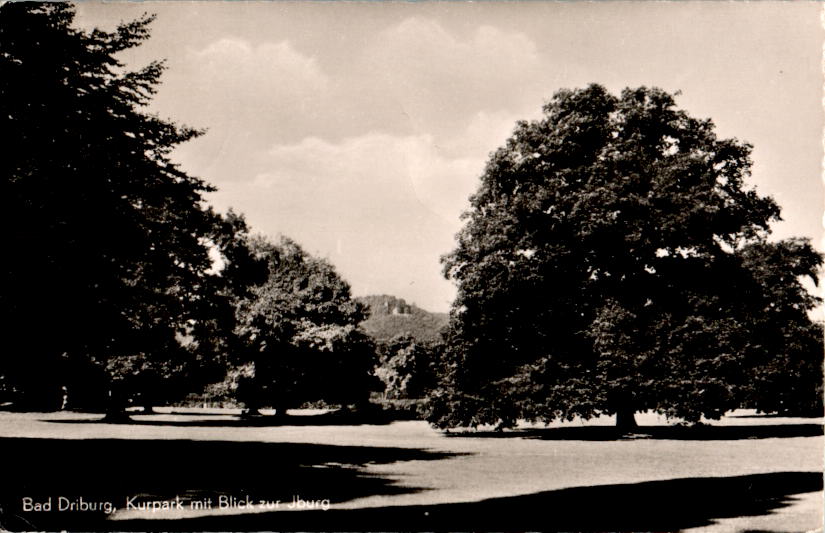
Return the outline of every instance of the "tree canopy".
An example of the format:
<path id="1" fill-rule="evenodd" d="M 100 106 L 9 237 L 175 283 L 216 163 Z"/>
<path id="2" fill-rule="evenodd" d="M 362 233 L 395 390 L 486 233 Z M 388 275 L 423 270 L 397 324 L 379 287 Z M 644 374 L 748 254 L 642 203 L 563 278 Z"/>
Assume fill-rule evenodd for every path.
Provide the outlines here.
<path id="1" fill-rule="evenodd" d="M 358 327 L 365 317 L 365 307 L 351 297 L 349 285 L 340 277 L 329 262 L 311 256 L 292 240 L 283 237 L 277 245 L 262 238 L 252 238 L 250 248 L 269 267 L 266 282 L 252 288 L 248 297 L 238 300 L 237 311 L 239 336 L 247 343 L 239 362 L 248 364 L 247 380 L 241 384 L 241 398 L 251 410 L 270 405 L 281 414 L 288 408 L 299 406 L 306 402 L 322 401 L 339 405 L 362 404 L 368 400 L 370 392 L 377 384 L 372 372 L 375 362 L 375 349 L 372 340 Z"/>
<path id="2" fill-rule="evenodd" d="M 182 171 L 169 159 L 172 148 L 199 135 L 199 131 L 161 119 L 146 110 L 164 70 L 161 61 L 136 70 L 129 70 L 117 59 L 118 53 L 140 45 L 149 35 L 150 15 L 120 25 L 113 31 L 74 29 L 74 7 L 64 3 L 9 2 L 0 6 L 0 128 L 7 133 L 0 168 L 0 199 L 6 233 L 6 250 L 0 290 L 0 307 L 10 349 L 5 350 L 0 369 L 18 390 L 35 392 L 59 378 L 61 361 L 85 360 L 107 368 L 114 377 L 149 367 L 162 374 L 200 367 L 188 364 L 202 355 L 208 339 L 199 334 L 232 314 L 225 293 L 227 280 L 214 271 L 210 251 L 230 242 L 233 222 L 222 218 L 204 203 L 203 194 L 213 190 L 207 183 Z M 194 334 L 199 342 L 180 342 Z"/>
<path id="3" fill-rule="evenodd" d="M 716 137 L 712 121 L 695 119 L 676 107 L 673 96 L 656 88 L 625 89 L 618 98 L 596 84 L 583 89 L 558 91 L 544 107 L 541 120 L 519 122 L 506 144 L 491 155 L 452 253 L 443 258 L 445 275 L 459 286 L 447 335 L 446 374 L 431 403 L 430 421 L 440 426 L 495 424 L 506 427 L 521 419 L 542 421 L 617 413 L 619 425 L 632 425 L 635 411 L 651 409 L 690 421 L 716 416 L 760 395 L 757 388 L 778 390 L 781 357 L 794 357 L 806 369 L 821 358 L 821 339 L 796 342 L 795 331 L 816 329 L 806 314 L 817 302 L 801 288 L 799 276 L 815 277 L 822 259 L 805 240 L 769 243 L 770 224 L 781 215 L 777 203 L 745 186 L 751 167 L 750 144 Z M 821 372 L 798 384 L 811 399 L 811 386 L 821 382 Z"/>

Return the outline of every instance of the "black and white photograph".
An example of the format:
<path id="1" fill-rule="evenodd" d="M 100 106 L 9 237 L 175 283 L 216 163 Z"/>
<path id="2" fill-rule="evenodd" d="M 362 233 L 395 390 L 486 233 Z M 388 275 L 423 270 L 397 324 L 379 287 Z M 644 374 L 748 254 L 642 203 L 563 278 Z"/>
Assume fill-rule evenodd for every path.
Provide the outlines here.
<path id="1" fill-rule="evenodd" d="M 0 313 L 0 531 L 685 531 L 693 533 L 810 532 L 825 530 L 823 409 L 825 178 L 825 5 L 820 2 L 734 1 L 121 1 L 83 0 L 71 2 L 0 1 L 0 212 L 4 217 Z"/>

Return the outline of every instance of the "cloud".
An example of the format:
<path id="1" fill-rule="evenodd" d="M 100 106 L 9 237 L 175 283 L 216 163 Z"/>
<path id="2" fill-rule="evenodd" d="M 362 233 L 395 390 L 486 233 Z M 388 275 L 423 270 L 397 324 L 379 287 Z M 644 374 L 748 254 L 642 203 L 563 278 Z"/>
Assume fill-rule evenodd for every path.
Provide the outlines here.
<path id="1" fill-rule="evenodd" d="M 453 248 L 453 236 L 460 228 L 459 215 L 476 186 L 484 158 L 444 156 L 431 135 L 396 136 L 375 132 L 334 142 L 316 137 L 306 138 L 297 143 L 272 145 L 267 153 L 267 170 L 259 173 L 251 182 L 225 187 L 213 197 L 220 207 L 243 206 L 254 228 L 266 228 L 268 234 L 282 233 L 294 238 L 312 252 L 328 257 L 351 283 L 355 293 L 392 292 L 434 309 L 443 309 L 452 295 L 450 284 L 441 278 L 438 258 Z"/>
<path id="2" fill-rule="evenodd" d="M 169 73 L 158 103 L 161 113 L 209 130 L 207 135 L 180 148 L 178 155 L 191 171 L 219 184 L 250 180 L 271 168 L 263 154 L 273 143 L 286 144 L 317 135 L 336 143 L 378 131 L 391 135 L 431 135 L 433 144 L 448 152 L 449 158 L 478 156 L 467 141 L 455 139 L 469 132 L 471 140 L 480 138 L 466 127 L 470 121 L 498 120 L 503 116 L 512 121 L 527 109 L 537 108 L 536 98 L 527 96 L 538 93 L 536 77 L 542 70 L 535 44 L 524 35 L 483 26 L 464 36 L 455 35 L 431 19 L 412 17 L 365 38 L 362 46 L 353 50 L 347 60 L 348 68 L 324 68 L 315 57 L 298 49 L 291 41 L 259 42 L 233 37 L 219 38 L 199 47 L 190 47 Z M 164 101 L 163 95 L 178 96 Z"/>
<path id="3" fill-rule="evenodd" d="M 371 133 L 337 142 L 332 142 L 316 137 L 307 138 L 298 143 L 272 146 L 267 155 L 269 170 L 255 176 L 254 187 L 279 193 L 278 204 L 284 212 L 296 215 L 319 211 L 332 218 L 345 230 L 347 225 L 367 224 L 371 221 L 388 220 L 409 224 L 431 219 L 447 224 L 456 224 L 459 208 L 475 184 L 482 161 L 467 157 L 451 158 L 443 156 L 431 135 L 395 136 L 382 133 Z"/>
<path id="4" fill-rule="evenodd" d="M 246 40 L 234 38 L 223 38 L 200 50 L 190 50 L 190 63 L 197 66 L 195 76 L 191 81 L 191 97 L 212 105 L 212 111 L 224 116 L 231 115 L 232 119 L 257 122 L 273 118 L 281 119 L 285 114 L 308 113 L 328 89 L 329 80 L 319 67 L 315 59 L 302 54 L 288 41 L 255 45 Z"/>
<path id="5" fill-rule="evenodd" d="M 198 48 L 189 48 L 169 73 L 158 104 L 187 123 L 205 123 L 218 137 L 231 130 L 235 136 L 260 135 L 272 142 L 289 142 L 315 135 L 338 140 L 378 130 L 394 134 L 429 133 L 439 137 L 455 134 L 477 112 L 523 111 L 524 100 L 533 101 L 540 85 L 541 61 L 534 43 L 523 34 L 482 26 L 463 36 L 454 35 L 432 19 L 412 17 L 369 36 L 347 59 L 348 69 L 334 68 L 327 73 L 315 57 L 298 49 L 290 40 L 257 43 L 238 37 L 223 37 Z M 167 93 L 176 95 L 174 102 L 162 99 Z"/>
<path id="6" fill-rule="evenodd" d="M 541 61 L 534 42 L 521 33 L 483 26 L 458 34 L 429 18 L 411 17 L 368 36 L 346 58 L 348 68 L 322 63 L 289 40 L 270 42 L 224 37 L 187 50 L 183 66 L 170 81 L 177 94 L 187 91 L 186 100 L 177 99 L 172 113 L 178 117 L 196 117 L 211 128 L 205 137 L 180 148 L 176 156 L 192 172 L 216 184 L 220 190 L 210 198 L 220 208 L 234 207 L 247 214 L 252 227 L 269 235 L 286 234 L 306 246 L 310 252 L 329 257 L 358 294 L 393 293 L 433 309 L 445 309 L 455 291 L 440 273 L 439 257 L 453 249 L 455 235 L 489 153 L 502 144 L 525 109 L 537 108 L 534 95 L 540 92 Z"/>
<path id="7" fill-rule="evenodd" d="M 248 40 L 236 38 L 220 38 L 201 48 L 189 48 L 175 66 L 165 75 L 163 88 L 154 106 L 163 116 L 174 116 L 177 121 L 208 130 L 205 136 L 181 147 L 176 155 L 192 172 L 218 184 L 253 178 L 256 167 L 263 163 L 261 156 L 274 139 L 308 134 L 318 121 L 317 115 L 328 100 L 331 81 L 319 66 L 315 58 L 301 53 L 288 41 L 253 44 Z"/>
<path id="8" fill-rule="evenodd" d="M 486 159 L 489 154 L 497 148 L 503 145 L 505 141 L 512 133 L 518 120 L 535 118 L 529 115 L 505 111 L 496 111 L 492 112 L 481 110 L 470 116 L 461 124 L 463 130 L 458 134 L 450 137 L 441 145 L 446 153 L 454 156 L 467 155 Z"/>
<path id="9" fill-rule="evenodd" d="M 260 109 L 275 127 L 301 119 L 301 126 L 288 126 L 292 141 L 263 128 L 253 132 L 247 127 L 261 117 L 244 117 L 245 130 L 231 128 L 232 122 L 222 124 L 223 141 L 220 150 L 201 150 L 201 164 L 213 153 L 218 164 L 233 163 L 204 169 L 206 174 L 221 174 L 220 192 L 213 196 L 218 207 L 236 206 L 247 214 L 252 225 L 270 235 L 281 233 L 296 239 L 314 253 L 329 257 L 359 295 L 377 292 L 397 294 L 432 309 L 445 309 L 455 290 L 440 274 L 439 257 L 454 248 L 453 236 L 461 228 L 460 214 L 467 206 L 489 153 L 504 142 L 520 113 L 506 108 L 527 85 L 526 78 L 515 79 L 517 69 L 535 70 L 535 47 L 523 36 L 483 27 L 462 39 L 452 36 L 436 23 L 416 18 L 404 22 L 369 40 L 346 79 L 335 79 L 324 73 L 317 63 L 288 44 L 254 46 L 244 41 L 223 39 L 196 53 L 203 78 L 225 74 L 264 88 L 274 72 L 292 72 L 292 85 L 278 92 L 291 109 Z M 245 108 L 260 95 L 258 88 L 241 105 Z M 306 115 L 308 101 L 316 114 Z M 210 97 L 220 99 L 214 87 Z"/>
<path id="10" fill-rule="evenodd" d="M 370 86 L 360 88 L 396 110 L 396 120 L 402 115 L 413 132 L 430 131 L 436 134 L 455 133 L 450 127 L 454 120 L 461 121 L 479 111 L 521 110 L 525 97 L 538 91 L 542 62 L 534 43 L 522 33 L 504 31 L 490 26 L 481 26 L 468 35 L 460 36 L 449 32 L 435 20 L 412 17 L 369 38 L 357 67 Z"/>

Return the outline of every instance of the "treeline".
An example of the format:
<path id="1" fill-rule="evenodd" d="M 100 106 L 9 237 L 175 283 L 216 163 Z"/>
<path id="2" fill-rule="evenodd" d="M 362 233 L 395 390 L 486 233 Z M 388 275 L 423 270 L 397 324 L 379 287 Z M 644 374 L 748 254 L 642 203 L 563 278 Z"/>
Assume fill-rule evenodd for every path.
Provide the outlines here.
<path id="1" fill-rule="evenodd" d="M 5 345 L 0 362 L 0 400 L 20 409 L 105 408 L 109 419 L 121 419 L 129 403 L 150 407 L 211 390 L 242 403 L 250 416 L 267 406 L 281 416 L 287 409 L 313 403 L 363 410 L 373 401 L 416 400 L 421 414 L 438 427 L 493 425 L 506 428 L 522 420 L 545 421 L 612 414 L 621 426 L 633 428 L 635 411 L 652 410 L 694 423 L 742 406 L 773 412 L 822 414 L 822 327 L 808 316 L 820 302 L 800 284 L 803 276 L 817 281 L 822 258 L 805 239 L 769 241 L 770 225 L 781 213 L 775 202 L 746 187 L 751 147 L 734 139 L 717 139 L 710 120 L 698 120 L 675 108 L 674 97 L 656 88 L 627 89 L 616 97 L 598 85 L 559 92 L 546 104 L 542 120 L 518 123 L 512 137 L 490 157 L 453 252 L 443 258 L 445 274 L 459 290 L 443 334 L 431 335 L 444 320 L 394 299 L 375 300 L 372 336 L 364 328 L 369 313 L 329 262 L 312 256 L 286 237 L 276 242 L 251 234 L 241 214 L 216 212 L 204 201 L 211 185 L 182 171 L 169 157 L 174 147 L 201 134 L 146 112 L 164 69 L 161 61 L 129 71 L 116 55 L 147 40 L 152 16 L 121 24 L 113 31 L 75 29 L 70 4 L 15 2 L 0 5 L 0 124 L 7 135 L 0 167 L 0 201 L 7 231 L 0 296 Z M 393 320 L 407 321 L 401 336 L 390 335 Z"/>

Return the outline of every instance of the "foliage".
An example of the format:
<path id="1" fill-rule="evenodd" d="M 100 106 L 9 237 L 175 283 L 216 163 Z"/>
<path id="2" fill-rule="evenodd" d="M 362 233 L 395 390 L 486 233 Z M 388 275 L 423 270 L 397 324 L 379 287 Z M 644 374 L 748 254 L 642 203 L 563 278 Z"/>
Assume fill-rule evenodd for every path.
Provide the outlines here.
<path id="1" fill-rule="evenodd" d="M 442 348 L 441 344 L 437 342 L 420 341 L 410 335 L 398 335 L 389 341 L 379 344 L 379 365 L 376 369 L 376 374 L 385 385 L 385 397 L 393 399 L 402 399 L 423 398 L 435 387 L 439 373 L 440 352 Z"/>
<path id="2" fill-rule="evenodd" d="M 761 349 L 754 354 L 759 364 L 750 365 L 750 386 L 745 397 L 746 405 L 767 412 L 778 412 L 788 414 L 815 414 L 821 417 L 823 409 L 823 357 L 825 353 L 823 325 L 809 320 L 807 311 L 818 304 L 819 300 L 807 293 L 797 281 L 799 277 L 808 277 L 816 281 L 821 259 L 805 239 L 790 239 L 776 243 L 758 243 L 744 248 L 741 255 L 745 266 L 761 289 L 752 305 L 755 311 L 750 320 L 750 341 Z"/>
<path id="3" fill-rule="evenodd" d="M 247 380 L 240 383 L 239 394 L 250 409 L 270 404 L 280 412 L 308 401 L 324 400 L 329 403 L 345 405 L 365 403 L 376 384 L 371 372 L 375 363 L 374 342 L 358 327 L 366 314 L 363 306 L 351 298 L 349 286 L 327 261 L 310 256 L 293 241 L 283 237 L 277 245 L 260 238 L 252 240 L 250 246 L 268 266 L 268 277 L 265 283 L 252 288 L 248 297 L 239 301 L 237 309 L 239 334 L 246 342 L 246 349 L 242 354 L 242 361 L 252 362 Z"/>
<path id="4" fill-rule="evenodd" d="M 231 330 L 231 308 L 226 295 L 226 279 L 214 272 L 210 248 L 220 251 L 235 220 L 223 219 L 204 204 L 203 195 L 213 189 L 206 183 L 181 171 L 168 157 L 175 146 L 200 134 L 195 130 L 173 124 L 144 111 L 159 83 L 164 64 L 156 62 L 131 72 L 116 58 L 117 54 L 140 45 L 149 35 L 150 15 L 118 26 L 113 32 L 73 29 L 74 10 L 70 4 L 11 2 L 0 5 L 0 128 L 9 133 L 0 165 L 0 195 L 6 231 L 6 253 L 0 290 L 0 306 L 11 349 L 4 354 L 0 371 L 10 377 L 19 391 L 36 390 L 39 383 L 60 381 L 60 360 L 69 360 L 80 366 L 89 360 L 118 378 L 149 370 L 162 379 L 202 365 L 217 334 Z"/>
<path id="5" fill-rule="evenodd" d="M 800 285 L 798 275 L 813 275 L 822 260 L 806 242 L 769 244 L 769 223 L 780 218 L 778 205 L 744 186 L 751 165 L 749 144 L 715 137 L 711 120 L 699 120 L 676 108 L 673 96 L 654 88 L 625 89 L 618 98 L 596 84 L 583 89 L 559 91 L 545 106 L 542 120 L 518 123 L 507 144 L 492 154 L 459 234 L 457 248 L 443 259 L 445 275 L 458 284 L 458 295 L 451 312 L 443 383 L 432 399 L 429 419 L 438 426 L 496 424 L 507 427 L 520 418 L 543 421 L 617 413 L 620 424 L 633 425 L 632 412 L 651 409 L 692 421 L 717 416 L 790 376 L 776 363 L 789 356 L 789 337 L 811 326 L 806 314 L 816 302 Z M 796 312 L 766 314 L 764 304 L 773 299 L 777 289 Z M 776 251 L 782 260 L 756 260 L 768 251 Z M 822 379 L 808 376 L 800 388 L 816 385 Z M 753 337 L 760 332 L 774 344 L 762 344 Z M 773 284 L 776 276 L 783 277 L 779 289 Z"/>

